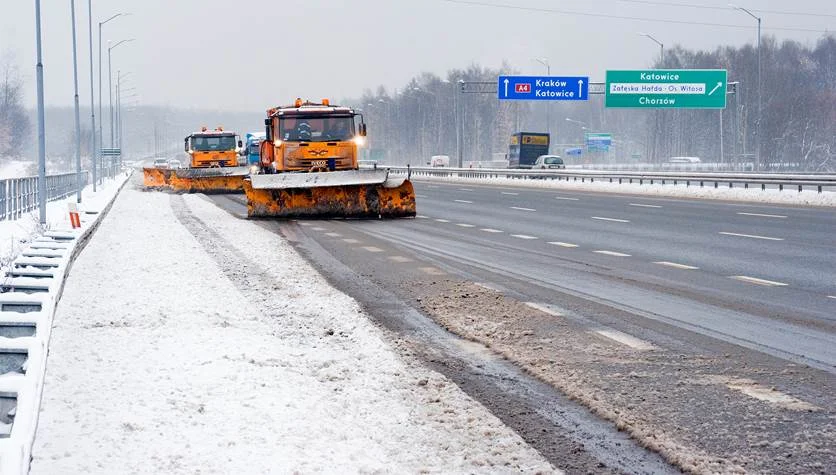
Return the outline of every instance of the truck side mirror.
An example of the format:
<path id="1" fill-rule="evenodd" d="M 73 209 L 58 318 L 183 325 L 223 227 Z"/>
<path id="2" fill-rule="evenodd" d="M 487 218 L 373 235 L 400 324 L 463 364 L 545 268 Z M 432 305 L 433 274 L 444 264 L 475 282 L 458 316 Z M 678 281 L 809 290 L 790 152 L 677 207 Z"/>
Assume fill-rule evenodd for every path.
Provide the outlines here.
<path id="1" fill-rule="evenodd" d="M 242 140 L 238 140 L 237 145 L 240 148 L 244 147 L 243 146 L 243 144 Z"/>
<path id="2" fill-rule="evenodd" d="M 190 139 L 186 138 L 184 140 L 184 150 L 185 152 L 189 152 L 189 140 Z"/>
<path id="3" fill-rule="evenodd" d="M 367 135 L 366 124 L 364 123 L 360 123 L 359 128 L 359 135 L 364 137 Z"/>
<path id="4" fill-rule="evenodd" d="M 273 142 L 272 125 L 272 123 L 271 118 L 268 118 L 264 120 L 265 128 L 265 132 L 266 140 Z"/>

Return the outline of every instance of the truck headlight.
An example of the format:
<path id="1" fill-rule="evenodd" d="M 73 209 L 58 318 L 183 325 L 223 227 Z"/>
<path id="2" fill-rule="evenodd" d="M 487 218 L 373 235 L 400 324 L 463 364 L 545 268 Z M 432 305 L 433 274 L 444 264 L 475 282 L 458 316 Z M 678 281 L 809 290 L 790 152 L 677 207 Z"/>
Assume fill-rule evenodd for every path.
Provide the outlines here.
<path id="1" fill-rule="evenodd" d="M 358 146 L 362 146 L 365 145 L 365 139 L 363 136 L 359 136 L 359 135 L 353 138 L 354 143 Z"/>

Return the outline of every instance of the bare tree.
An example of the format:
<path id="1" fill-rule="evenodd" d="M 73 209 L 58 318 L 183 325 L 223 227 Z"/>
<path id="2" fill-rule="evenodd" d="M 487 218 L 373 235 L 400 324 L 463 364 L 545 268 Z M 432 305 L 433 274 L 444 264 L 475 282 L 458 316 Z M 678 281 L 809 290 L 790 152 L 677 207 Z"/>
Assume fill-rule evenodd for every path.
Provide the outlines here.
<path id="1" fill-rule="evenodd" d="M 17 154 L 28 139 L 31 132 L 31 125 L 23 105 L 23 82 L 10 55 L 5 55 L 0 62 L 0 156 Z"/>

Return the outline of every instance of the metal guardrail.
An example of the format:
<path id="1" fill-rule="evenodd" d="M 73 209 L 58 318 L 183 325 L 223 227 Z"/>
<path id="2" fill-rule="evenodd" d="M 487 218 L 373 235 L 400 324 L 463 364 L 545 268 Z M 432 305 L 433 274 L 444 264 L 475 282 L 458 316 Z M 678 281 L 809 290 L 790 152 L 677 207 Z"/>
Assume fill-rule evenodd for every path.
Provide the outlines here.
<path id="1" fill-rule="evenodd" d="M 19 219 L 23 214 L 37 209 L 39 204 L 38 177 L 34 176 L 0 180 L 0 220 Z M 60 174 L 46 176 L 47 201 L 53 201 L 65 198 L 75 193 L 77 189 L 76 172 Z M 81 172 L 83 187 L 89 183 L 89 172 L 85 170 Z"/>
<path id="2" fill-rule="evenodd" d="M 646 172 L 579 170 L 566 169 L 554 170 L 447 168 L 436 167 L 385 167 L 396 173 L 419 176 L 452 177 L 482 179 L 503 178 L 527 180 L 532 179 L 547 179 L 565 181 L 625 183 L 652 184 L 668 184 L 705 187 L 707 183 L 717 189 L 722 183 L 732 189 L 736 183 L 747 189 L 752 185 L 759 185 L 763 191 L 767 185 L 777 185 L 782 192 L 786 186 L 802 191 L 804 187 L 817 189 L 820 194 L 825 186 L 836 188 L 836 175 L 793 174 L 718 173 Z"/>

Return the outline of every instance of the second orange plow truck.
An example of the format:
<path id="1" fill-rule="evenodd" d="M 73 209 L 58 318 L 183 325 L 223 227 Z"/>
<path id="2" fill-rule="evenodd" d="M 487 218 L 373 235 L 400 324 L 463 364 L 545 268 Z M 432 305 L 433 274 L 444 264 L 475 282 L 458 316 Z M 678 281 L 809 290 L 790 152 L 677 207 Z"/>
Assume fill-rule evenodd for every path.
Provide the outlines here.
<path id="1" fill-rule="evenodd" d="M 298 99 L 291 105 L 269 109 L 265 120 L 266 138 L 261 145 L 259 170 L 243 181 L 247 198 L 248 217 L 316 218 L 385 218 L 412 217 L 416 215 L 415 193 L 411 183 L 405 176 L 391 176 L 388 169 L 358 169 L 358 153 L 366 135 L 366 126 L 360 114 L 351 108 L 333 105 L 325 98 L 319 103 L 306 102 Z"/>
<path id="2" fill-rule="evenodd" d="M 234 193 L 243 191 L 243 180 L 249 173 L 247 166 L 242 166 L 245 162 L 241 155 L 243 149 L 240 137 L 233 132 L 224 130 L 220 127 L 211 131 L 204 127 L 200 131 L 192 133 L 184 139 L 184 148 L 189 157 L 189 167 L 180 169 L 152 168 L 144 168 L 144 185 L 149 188 L 166 189 L 177 192 L 222 193 Z"/>

